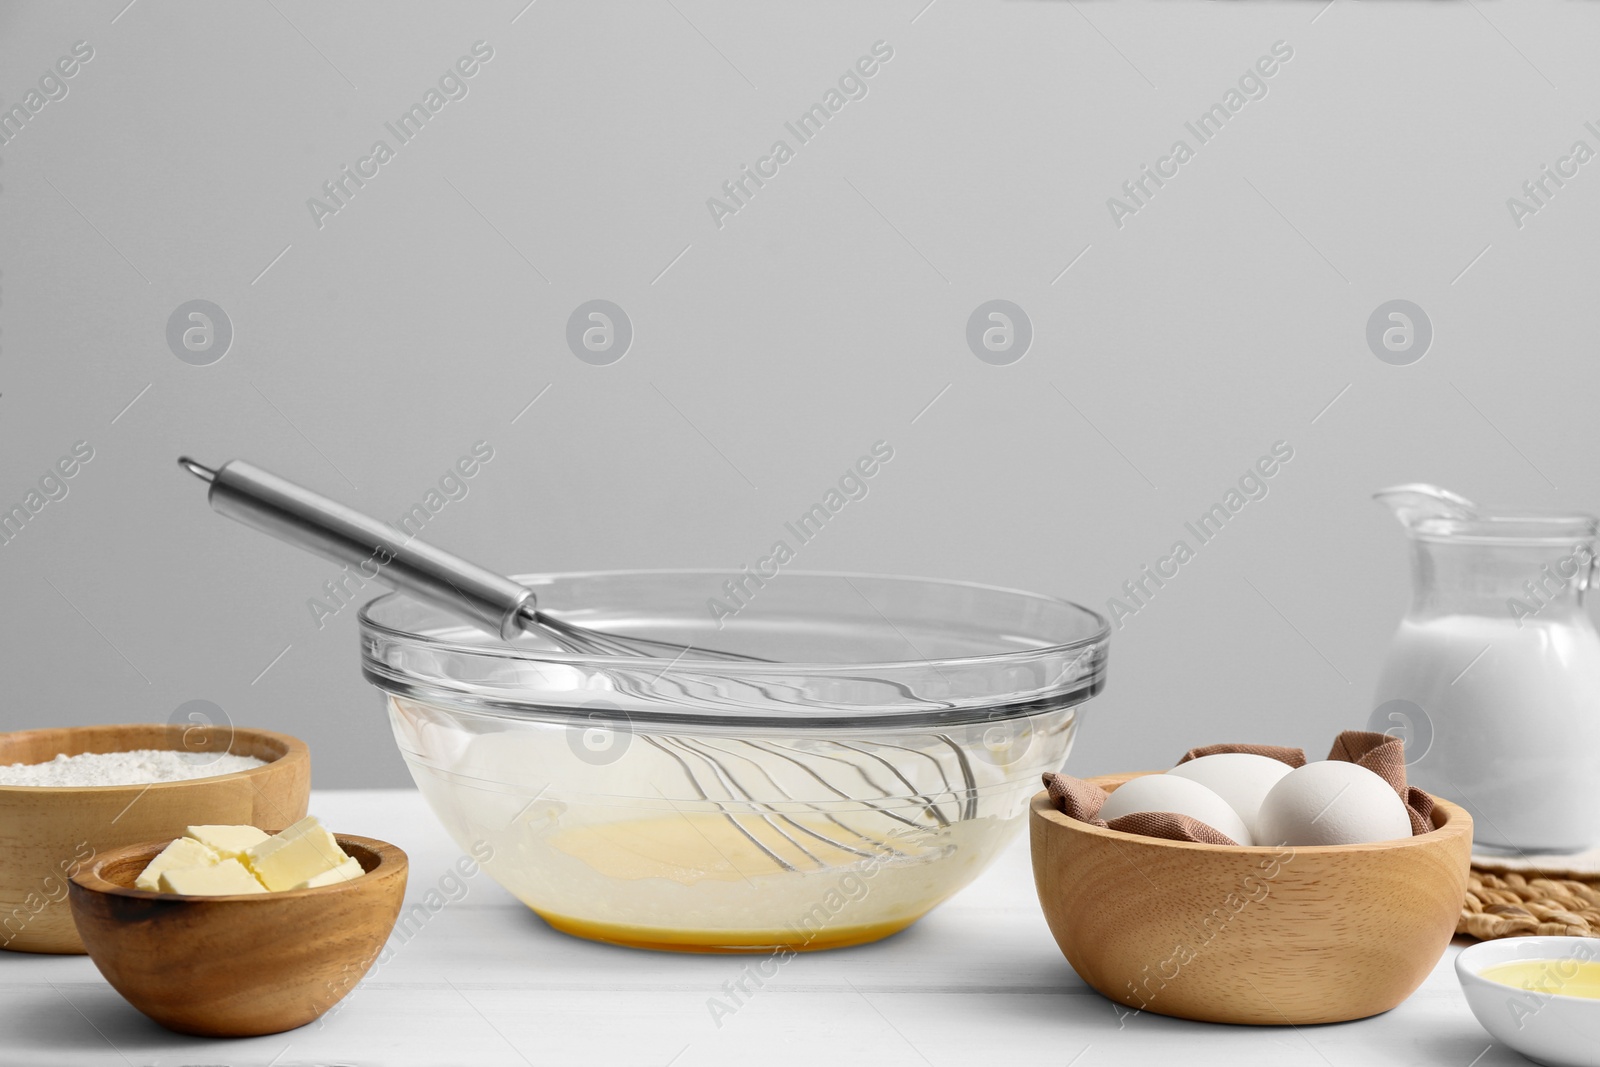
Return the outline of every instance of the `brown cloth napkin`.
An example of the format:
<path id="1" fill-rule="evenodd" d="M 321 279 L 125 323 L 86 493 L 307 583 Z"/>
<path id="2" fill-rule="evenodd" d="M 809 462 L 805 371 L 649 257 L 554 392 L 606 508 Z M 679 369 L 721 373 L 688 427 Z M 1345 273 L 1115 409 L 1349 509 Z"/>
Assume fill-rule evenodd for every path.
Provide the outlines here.
<path id="1" fill-rule="evenodd" d="M 1303 749 L 1284 746 L 1241 744 L 1217 744 L 1190 749 L 1178 762 L 1179 764 L 1210 755 L 1236 753 L 1258 755 L 1276 759 L 1294 768 L 1298 768 L 1306 764 L 1307 760 Z"/>
<path id="2" fill-rule="evenodd" d="M 1108 822 L 1098 819 L 1098 813 L 1110 794 L 1093 783 L 1067 775 L 1046 773 L 1042 778 L 1053 806 L 1071 818 L 1123 832 L 1171 840 L 1228 845 L 1239 844 L 1207 824 L 1187 816 L 1162 812 L 1129 814 Z M 1432 831 L 1433 797 L 1420 789 L 1407 786 L 1403 740 L 1380 732 L 1344 731 L 1336 739 L 1327 759 L 1357 763 L 1385 779 L 1395 790 L 1407 807 L 1414 835 Z M 1280 746 L 1240 744 L 1219 744 L 1193 748 L 1180 759 L 1179 764 L 1204 756 L 1225 753 L 1247 753 L 1275 758 L 1297 769 L 1307 763 L 1303 749 Z"/>

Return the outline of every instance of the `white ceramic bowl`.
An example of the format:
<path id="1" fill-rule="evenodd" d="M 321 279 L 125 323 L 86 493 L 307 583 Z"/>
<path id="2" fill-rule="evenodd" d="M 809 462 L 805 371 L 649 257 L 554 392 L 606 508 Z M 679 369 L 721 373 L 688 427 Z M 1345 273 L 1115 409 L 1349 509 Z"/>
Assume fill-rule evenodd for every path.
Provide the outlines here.
<path id="1" fill-rule="evenodd" d="M 1481 972 L 1490 967 L 1520 960 L 1600 960 L 1600 939 L 1581 937 L 1517 937 L 1479 943 L 1462 950 L 1454 965 L 1471 1010 L 1481 1024 L 1497 1040 L 1538 1063 L 1556 1067 L 1593 1067 L 1600 1062 L 1600 1000 L 1560 994 L 1561 975 L 1555 967 L 1539 983 L 1541 990 L 1519 989 L 1481 977 Z"/>

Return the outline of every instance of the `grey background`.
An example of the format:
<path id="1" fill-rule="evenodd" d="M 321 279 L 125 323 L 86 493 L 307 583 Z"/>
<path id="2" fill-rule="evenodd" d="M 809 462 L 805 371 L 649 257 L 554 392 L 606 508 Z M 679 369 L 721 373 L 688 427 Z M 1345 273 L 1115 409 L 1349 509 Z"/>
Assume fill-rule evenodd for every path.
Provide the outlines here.
<path id="1" fill-rule="evenodd" d="M 500 2 L 469 4 L 105 2 L 0 6 L 0 104 L 9 109 L 79 39 L 96 55 L 0 154 L 0 499 L 9 508 L 80 438 L 96 456 L 0 555 L 6 685 L 0 727 L 165 719 L 187 699 L 214 700 L 237 722 L 286 730 L 312 743 L 319 787 L 405 783 L 376 697 L 359 677 L 353 609 L 317 629 L 306 603 L 336 569 L 212 515 L 174 457 L 248 458 L 385 516 L 398 516 L 480 439 L 496 457 L 428 526 L 428 537 L 506 570 L 743 565 L 879 438 L 897 455 L 795 565 L 956 577 L 1062 594 L 1100 609 L 1280 439 L 1296 451 L 1269 487 L 1114 636 L 1110 676 L 1069 765 L 1084 774 L 1168 764 L 1192 744 L 1247 739 L 1325 747 L 1336 730 L 1366 722 L 1379 659 L 1408 596 L 1404 536 L 1367 494 L 1394 481 L 1431 480 L 1491 504 L 1600 507 L 1591 422 L 1598 160 L 1518 230 L 1505 202 L 1600 120 L 1599 9 L 1574 3 L 969 3 Z M 705 204 L 880 39 L 895 50 L 868 88 L 719 230 Z M 480 38 L 495 58 L 320 231 L 305 205 Z M 1281 39 L 1295 56 L 1139 213 L 1117 229 L 1105 203 Z M 166 346 L 167 317 L 190 299 L 214 300 L 232 318 L 232 350 L 210 367 L 184 364 Z M 965 344 L 968 314 L 993 298 L 1018 303 L 1033 321 L 1032 349 L 1012 366 L 986 365 Z M 625 359 L 594 367 L 566 349 L 568 314 L 597 297 L 625 307 L 636 333 Z M 1388 366 L 1364 342 L 1368 314 L 1393 298 L 1424 307 L 1436 336 L 1420 363 Z"/>

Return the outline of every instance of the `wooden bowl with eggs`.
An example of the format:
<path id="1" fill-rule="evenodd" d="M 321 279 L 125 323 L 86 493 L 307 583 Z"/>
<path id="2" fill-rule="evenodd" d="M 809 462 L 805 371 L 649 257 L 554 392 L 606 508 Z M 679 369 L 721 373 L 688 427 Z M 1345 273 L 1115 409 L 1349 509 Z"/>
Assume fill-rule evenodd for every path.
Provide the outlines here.
<path id="1" fill-rule="evenodd" d="M 1031 802 L 1029 823 L 1036 888 L 1052 934 L 1074 970 L 1094 989 L 1135 1013 L 1143 1011 L 1209 1022 L 1266 1025 L 1297 1025 L 1354 1020 L 1390 1010 L 1411 994 L 1429 974 L 1451 941 L 1467 887 L 1472 834 L 1472 818 L 1457 805 L 1435 797 L 1432 832 L 1377 843 L 1305 847 L 1251 847 L 1170 841 L 1097 827 L 1062 814 L 1042 791 Z M 1121 774 L 1089 780 L 1109 792 L 1141 774 Z"/>

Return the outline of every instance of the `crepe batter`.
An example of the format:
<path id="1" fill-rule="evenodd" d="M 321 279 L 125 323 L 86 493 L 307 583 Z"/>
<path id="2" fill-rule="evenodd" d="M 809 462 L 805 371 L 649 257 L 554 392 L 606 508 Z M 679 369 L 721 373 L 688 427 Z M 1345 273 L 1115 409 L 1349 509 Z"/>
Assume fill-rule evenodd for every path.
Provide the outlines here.
<path id="1" fill-rule="evenodd" d="M 463 734 L 397 714 L 406 732 L 396 731 L 415 781 L 457 843 L 480 855 L 486 872 L 552 926 L 577 936 L 631 946 L 701 952 L 802 951 L 870 942 L 904 929 L 972 880 L 1020 827 L 1027 786 L 992 816 L 940 823 L 923 804 L 899 797 L 880 810 L 866 801 L 830 800 L 776 804 L 649 795 L 650 783 L 682 775 L 676 768 L 646 763 L 658 750 L 635 744 L 624 759 L 576 768 L 565 730 Z M 581 782 L 582 792 L 548 789 L 550 782 Z M 793 765 L 776 759 L 766 773 L 780 776 Z M 798 774 L 786 783 L 793 797 L 806 781 Z M 421 750 L 435 754 L 431 761 L 411 755 Z M 410 743 L 411 729 L 429 734 Z"/>
<path id="2" fill-rule="evenodd" d="M 799 951 L 845 946 L 878 940 L 910 925 L 971 877 L 952 883 L 949 865 L 966 863 L 975 875 L 981 850 L 970 840 L 998 829 L 994 819 L 970 822 L 938 832 L 921 831 L 889 838 L 891 851 L 876 849 L 844 828 L 862 820 L 843 816 L 836 824 L 823 817 L 772 819 L 704 813 L 681 813 L 674 816 L 618 821 L 557 832 L 549 846 L 610 882 L 602 896 L 590 897 L 576 914 L 569 904 L 523 899 L 552 926 L 579 936 L 636 946 L 705 951 L 763 951 L 784 947 Z M 607 921 L 603 914 L 659 914 L 660 924 Z M 807 830 L 868 852 L 866 856 L 820 841 Z"/>
<path id="3" fill-rule="evenodd" d="M 781 818 L 686 811 L 637 818 L 636 810 L 572 807 L 554 801 L 520 802 L 521 813 L 509 821 L 503 814 L 510 798 L 498 793 L 463 791 L 458 783 L 445 787 L 420 773 L 419 784 L 445 819 L 460 841 L 483 840 L 493 849 L 484 869 L 550 925 L 574 936 L 637 947 L 706 952 L 765 952 L 780 948 L 804 951 L 870 942 L 904 929 L 972 879 L 1018 826 L 1016 820 L 972 819 L 941 828 L 914 831 L 870 813 L 840 814 L 839 822 L 887 842 L 892 851 L 859 843 L 864 856 L 818 841 L 801 827 L 843 842 L 860 840 L 824 816 L 809 814 Z M 790 866 L 788 870 L 756 845 L 758 841 Z M 606 820 L 606 813 L 633 816 Z"/>

